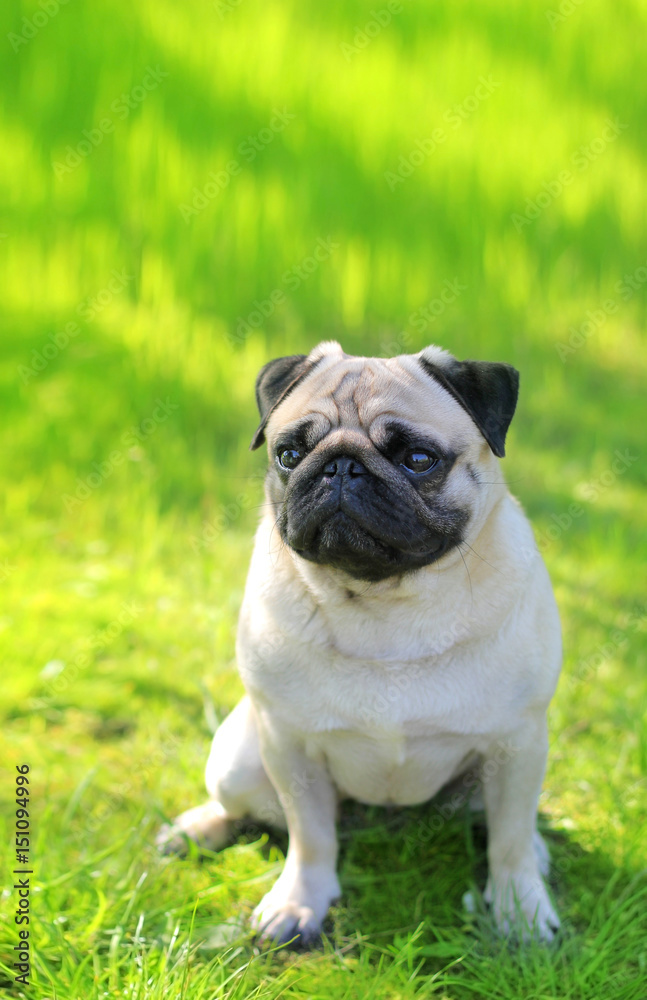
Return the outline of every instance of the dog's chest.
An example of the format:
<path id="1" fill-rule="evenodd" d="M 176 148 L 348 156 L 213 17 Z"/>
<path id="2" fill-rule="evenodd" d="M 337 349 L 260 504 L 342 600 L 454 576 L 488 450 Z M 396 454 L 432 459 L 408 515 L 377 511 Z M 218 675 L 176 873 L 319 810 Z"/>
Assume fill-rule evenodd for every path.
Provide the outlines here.
<path id="1" fill-rule="evenodd" d="M 506 683 L 506 667 L 502 657 L 476 655 L 470 650 L 453 650 L 441 655 L 396 661 L 353 658 L 325 649 L 304 645 L 282 650 L 282 656 L 266 656 L 256 669 L 248 669 L 254 662 L 241 664 L 243 679 L 253 698 L 264 705 L 283 727 L 310 734 L 349 731 L 363 735 L 380 743 L 380 753 L 397 761 L 402 756 L 412 739 L 423 740 L 438 736 L 484 735 L 506 726 L 507 696 L 511 688 Z M 495 661 L 499 681 L 494 684 L 491 665 Z"/>
<path id="2" fill-rule="evenodd" d="M 405 727 L 393 727 L 365 732 L 343 730 L 307 735 L 305 743 L 307 755 L 314 759 L 324 760 L 333 781 L 341 794 L 371 804 L 411 805 L 428 800 L 445 784 L 463 769 L 473 749 L 473 741 L 466 737 L 445 738 L 429 734 L 415 736 L 408 733 Z"/>
<path id="3" fill-rule="evenodd" d="M 471 754 L 484 750 L 501 721 L 498 717 L 505 706 L 499 706 L 472 662 L 462 662 L 456 655 L 399 663 L 353 660 L 309 648 L 306 653 L 292 649 L 293 660 L 273 663 L 277 671 L 264 670 L 252 679 L 253 697 L 268 710 L 280 730 L 290 731 L 304 744 L 307 755 L 325 763 L 333 781 L 342 794 L 368 803 L 405 805 L 425 802 L 460 771 Z"/>

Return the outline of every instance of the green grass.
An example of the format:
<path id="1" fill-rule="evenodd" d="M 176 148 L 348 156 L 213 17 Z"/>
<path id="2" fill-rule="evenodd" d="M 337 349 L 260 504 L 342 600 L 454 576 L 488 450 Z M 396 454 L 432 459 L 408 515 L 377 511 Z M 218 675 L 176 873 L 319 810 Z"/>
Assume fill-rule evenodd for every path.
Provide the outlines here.
<path id="1" fill-rule="evenodd" d="M 380 1 L 234 3 L 70 0 L 23 45 L 14 38 L 42 7 L 5 4 L 0 15 L 5 104 L 0 120 L 0 276 L 4 321 L 0 374 L 3 420 L 0 562 L 2 673 L 3 851 L 2 958 L 6 968 L 17 937 L 12 889 L 14 765 L 29 762 L 33 810 L 32 986 L 9 985 L 9 995 L 46 999 L 378 998 L 637 999 L 645 996 L 646 661 L 644 395 L 645 391 L 647 94 L 643 49 L 645 2 L 587 0 L 552 27 L 547 15 L 558 3 L 408 2 L 364 49 L 345 51 Z M 459 816 L 431 835 L 435 805 L 393 813 L 347 806 L 341 825 L 343 901 L 332 915 L 326 947 L 312 954 L 256 953 L 242 922 L 276 875 L 286 842 L 251 836 L 206 861 L 161 859 L 151 845 L 159 820 L 199 801 L 211 728 L 242 693 L 234 665 L 234 630 L 262 491 L 263 456 L 246 451 L 255 426 L 253 383 L 257 368 L 272 356 L 304 350 L 332 335 L 353 352 L 384 355 L 439 342 L 459 356 L 510 361 L 522 371 L 521 397 L 503 469 L 533 521 L 556 588 L 565 633 L 565 675 L 550 712 L 552 751 L 540 807 L 554 862 L 552 885 L 565 925 L 558 945 L 520 949 L 494 936 L 483 914 L 467 915 L 460 900 L 484 879 L 484 835 Z M 445 138 L 393 192 L 385 176 L 440 127 Z M 200 212 L 184 221 L 180 209 L 234 158 L 240 166 Z M 239 148 L 284 108 L 294 116 L 249 163 Z M 107 117 L 114 127 L 69 173 L 53 168 Z M 513 220 L 565 171 L 573 178 L 528 225 Z M 413 316 L 455 279 L 465 288 L 426 326 Z M 339 246 L 302 282 L 287 275 L 328 238 Z M 240 323 L 277 289 L 286 294 L 272 314 L 243 338 Z M 69 344 L 54 352 L 49 338 L 73 322 Z M 472 111 L 480 76 L 498 84 Z M 155 88 L 137 95 L 150 66 L 162 70 Z M 628 127 L 604 141 L 608 118 Z M 123 117 L 121 96 L 133 92 L 133 108 Z M 557 344 L 581 344 L 566 356 Z"/>

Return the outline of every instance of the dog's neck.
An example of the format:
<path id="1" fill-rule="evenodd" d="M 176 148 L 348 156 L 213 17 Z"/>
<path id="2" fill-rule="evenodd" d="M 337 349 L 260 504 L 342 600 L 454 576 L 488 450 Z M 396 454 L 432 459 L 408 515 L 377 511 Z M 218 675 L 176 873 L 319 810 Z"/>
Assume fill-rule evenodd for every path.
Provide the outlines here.
<path id="1" fill-rule="evenodd" d="M 506 492 L 490 507 L 481 528 L 469 533 L 464 545 L 429 567 L 376 583 L 359 581 L 340 571 L 306 561 L 291 550 L 278 538 L 272 518 L 268 516 L 260 527 L 254 558 L 255 567 L 249 584 L 257 613 L 260 602 L 278 630 L 298 635 L 302 641 L 331 644 L 348 656 L 370 655 L 382 659 L 436 655 L 458 643 L 496 629 L 518 603 L 539 556 L 529 525 L 516 501 Z M 256 588 L 257 583 L 271 576 L 275 585 L 269 590 Z"/>

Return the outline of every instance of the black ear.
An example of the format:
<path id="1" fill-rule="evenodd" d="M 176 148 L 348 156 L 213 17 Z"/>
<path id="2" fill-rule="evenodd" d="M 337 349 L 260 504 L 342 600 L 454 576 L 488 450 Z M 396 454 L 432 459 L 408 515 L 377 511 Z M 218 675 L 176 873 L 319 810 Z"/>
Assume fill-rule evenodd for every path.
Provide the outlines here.
<path id="1" fill-rule="evenodd" d="M 420 361 L 424 369 L 445 388 L 472 418 L 497 458 L 505 455 L 505 437 L 516 408 L 519 384 L 519 372 L 509 364 L 484 362 L 451 360 L 447 362 L 435 363 L 422 356 Z"/>
<path id="2" fill-rule="evenodd" d="M 250 445 L 250 450 L 254 450 L 261 446 L 265 439 L 265 427 L 272 412 L 279 404 L 305 376 L 311 372 L 317 362 L 309 362 L 306 355 L 294 355 L 279 358 L 269 362 L 260 371 L 256 381 L 256 398 L 261 420 Z"/>

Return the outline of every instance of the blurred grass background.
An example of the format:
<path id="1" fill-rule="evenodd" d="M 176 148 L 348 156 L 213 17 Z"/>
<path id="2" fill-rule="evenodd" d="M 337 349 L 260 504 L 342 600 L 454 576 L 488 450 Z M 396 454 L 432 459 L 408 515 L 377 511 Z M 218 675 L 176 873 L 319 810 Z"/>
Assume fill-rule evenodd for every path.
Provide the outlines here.
<path id="1" fill-rule="evenodd" d="M 36 822 L 33 936 L 39 945 L 30 997 L 358 997 L 643 997 L 644 993 L 645 774 L 645 387 L 647 83 L 644 71 L 645 2 L 403 2 L 400 10 L 369 0 L 302 4 L 293 0 L 71 1 L 5 4 L 0 12 L 3 92 L 0 153 L 3 438 L 0 554 L 3 758 L 9 765 L 0 795 L 11 821 L 13 764 L 30 763 Z M 437 342 L 459 356 L 509 361 L 522 372 L 521 396 L 503 469 L 533 521 L 557 591 L 565 632 L 565 676 L 551 711 L 553 746 L 542 804 L 557 868 L 553 886 L 567 927 L 561 949 L 519 956 L 461 912 L 461 896 L 484 860 L 459 818 L 433 838 L 416 835 L 427 812 L 406 810 L 400 822 L 378 810 L 349 811 L 341 882 L 347 892 L 323 954 L 256 959 L 247 944 L 208 948 L 213 929 L 255 904 L 275 873 L 282 845 L 241 844 L 204 864 L 161 861 L 150 846 L 157 821 L 199 800 L 210 730 L 241 694 L 233 658 L 235 624 L 260 501 L 264 456 L 246 451 L 256 423 L 253 382 L 261 363 L 331 337 L 354 353 L 390 355 Z M 3 898 L 3 938 L 15 943 L 10 891 Z M 335 246 L 314 269 L 309 261 L 319 240 Z M 282 301 L 258 324 L 254 312 L 274 294 Z M 449 304 L 437 304 L 448 282 L 461 290 Z M 4 842 L 6 872 L 13 861 L 11 823 Z M 437 128 L 444 136 L 424 157 L 419 152 Z"/>

